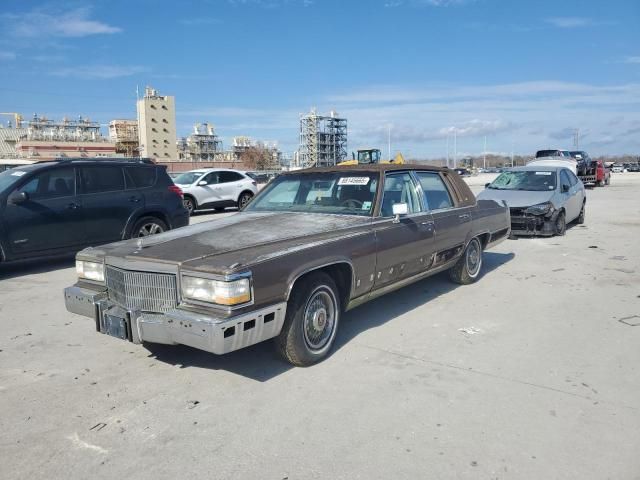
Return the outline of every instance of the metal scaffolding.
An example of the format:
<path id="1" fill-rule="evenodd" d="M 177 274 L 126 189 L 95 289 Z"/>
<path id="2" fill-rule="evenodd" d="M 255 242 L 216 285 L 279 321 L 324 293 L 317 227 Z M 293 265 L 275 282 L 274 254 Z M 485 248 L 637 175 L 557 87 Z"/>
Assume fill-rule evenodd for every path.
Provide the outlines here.
<path id="1" fill-rule="evenodd" d="M 329 116 L 319 116 L 313 108 L 310 113 L 300 117 L 300 134 L 299 163 L 302 168 L 312 167 L 333 166 L 347 158 L 347 119 L 338 117 L 336 112 L 332 111 Z"/>
<path id="2" fill-rule="evenodd" d="M 214 125 L 206 122 L 195 124 L 193 132 L 189 137 L 178 139 L 178 155 L 180 159 L 193 162 L 202 161 L 214 161 L 218 153 L 222 151 L 222 143 L 215 131 Z"/>

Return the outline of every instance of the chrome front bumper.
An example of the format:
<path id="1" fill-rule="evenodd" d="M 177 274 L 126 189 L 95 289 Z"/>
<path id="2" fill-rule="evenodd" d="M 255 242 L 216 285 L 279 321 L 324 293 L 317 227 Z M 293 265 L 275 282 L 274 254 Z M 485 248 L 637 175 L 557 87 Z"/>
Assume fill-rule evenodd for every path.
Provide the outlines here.
<path id="1" fill-rule="evenodd" d="M 88 288 L 84 286 L 75 285 L 64 290 L 66 308 L 70 312 L 92 318 L 95 322 L 97 331 L 107 334 L 109 330 L 105 323 L 105 314 L 125 319 L 126 325 L 125 339 L 135 343 L 145 342 L 167 344 L 181 344 L 217 354 L 224 354 L 274 337 L 279 334 L 285 319 L 286 303 L 280 303 L 245 314 L 227 318 L 221 318 L 211 315 L 196 313 L 177 308 L 164 313 L 152 313 L 128 310 L 109 300 L 105 287 Z"/>

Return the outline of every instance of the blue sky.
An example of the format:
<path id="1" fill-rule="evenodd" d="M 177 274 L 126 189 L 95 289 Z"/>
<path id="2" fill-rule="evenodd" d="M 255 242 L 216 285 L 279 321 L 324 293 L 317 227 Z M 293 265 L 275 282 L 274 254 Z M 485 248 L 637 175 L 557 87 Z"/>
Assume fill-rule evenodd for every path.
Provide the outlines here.
<path id="1" fill-rule="evenodd" d="M 417 158 L 445 156 L 447 137 L 456 129 L 458 154 L 481 153 L 485 135 L 489 152 L 529 154 L 546 146 L 571 147 L 573 129 L 581 129 L 581 146 L 594 154 L 640 153 L 640 3 L 636 0 L 585 1 L 541 0 L 244 0 L 166 1 L 157 0 L 55 1 L 4 0 L 0 12 L 0 112 L 38 113 L 52 117 L 84 115 L 106 124 L 112 118 L 135 118 L 135 87 L 148 85 L 176 98 L 178 135 L 188 134 L 194 122 L 213 122 L 227 147 L 237 134 L 278 141 L 285 153 L 297 149 L 299 115 L 313 107 L 323 114 L 333 109 L 349 119 L 349 150 L 366 145 L 386 149 L 387 130 L 391 129 L 392 149 Z"/>

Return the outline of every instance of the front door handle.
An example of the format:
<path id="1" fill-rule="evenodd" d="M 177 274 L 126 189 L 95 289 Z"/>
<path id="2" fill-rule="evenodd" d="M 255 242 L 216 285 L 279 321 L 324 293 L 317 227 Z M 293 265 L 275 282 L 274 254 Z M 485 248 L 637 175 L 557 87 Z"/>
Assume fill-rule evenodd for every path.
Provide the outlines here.
<path id="1" fill-rule="evenodd" d="M 462 214 L 458 216 L 460 217 L 458 218 L 465 220 L 469 219 L 471 218 L 470 214 Z"/>
<path id="2" fill-rule="evenodd" d="M 67 207 L 68 209 L 73 210 L 77 209 L 81 206 L 75 203 L 71 203 L 67 205 Z"/>
<path id="3" fill-rule="evenodd" d="M 135 203 L 141 202 L 140 201 L 141 199 L 142 198 L 133 196 L 129 198 L 129 201 Z"/>

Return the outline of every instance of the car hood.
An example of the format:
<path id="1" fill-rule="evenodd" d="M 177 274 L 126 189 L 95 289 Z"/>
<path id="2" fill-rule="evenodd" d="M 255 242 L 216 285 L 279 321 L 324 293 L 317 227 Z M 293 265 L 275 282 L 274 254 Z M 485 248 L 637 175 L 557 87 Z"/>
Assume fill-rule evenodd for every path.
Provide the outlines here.
<path id="1" fill-rule="evenodd" d="M 509 207 L 525 207 L 549 201 L 554 196 L 554 191 L 535 191 L 513 190 L 505 190 L 491 189 L 487 188 L 478 194 L 477 198 L 483 200 L 494 200 L 500 202 L 505 201 Z"/>
<path id="2" fill-rule="evenodd" d="M 163 263 L 171 263 L 201 269 L 204 264 L 208 270 L 226 273 L 264 258 L 277 256 L 293 249 L 303 248 L 342 236 L 349 235 L 351 230 L 355 234 L 364 226 L 371 223 L 371 218 L 347 215 L 335 215 L 308 213 L 240 212 L 219 220 L 213 220 L 174 230 L 148 238 L 128 240 L 114 243 L 92 249 L 96 255 L 104 255 L 108 264 L 110 256 L 138 261 L 145 260 Z"/>

